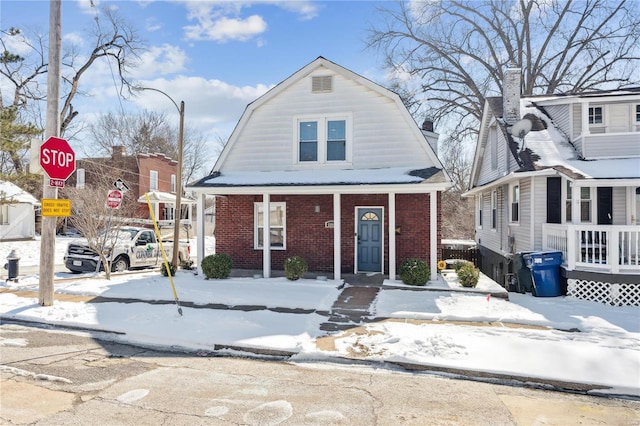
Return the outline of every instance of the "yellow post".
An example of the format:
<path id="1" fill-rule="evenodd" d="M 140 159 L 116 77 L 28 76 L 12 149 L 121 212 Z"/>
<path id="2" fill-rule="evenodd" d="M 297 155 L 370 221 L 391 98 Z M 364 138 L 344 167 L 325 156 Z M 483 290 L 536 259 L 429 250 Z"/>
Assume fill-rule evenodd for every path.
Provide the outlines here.
<path id="1" fill-rule="evenodd" d="M 154 226 L 154 230 L 157 238 L 159 242 L 164 261 L 164 266 L 166 269 L 171 285 L 175 301 L 178 306 L 178 312 L 182 317 L 182 310 L 180 306 L 171 271 L 170 265 L 164 248 L 161 235 L 158 228 L 157 223 L 153 209 L 150 200 L 148 193 L 145 193 L 152 221 Z M 180 242 L 174 241 L 174 244 L 178 244 Z"/>

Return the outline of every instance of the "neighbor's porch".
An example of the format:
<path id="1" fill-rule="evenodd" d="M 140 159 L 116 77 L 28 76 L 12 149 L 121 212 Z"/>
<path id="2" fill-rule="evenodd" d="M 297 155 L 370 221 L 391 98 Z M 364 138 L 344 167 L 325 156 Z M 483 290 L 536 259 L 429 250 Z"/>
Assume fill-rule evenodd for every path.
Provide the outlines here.
<path id="1" fill-rule="evenodd" d="M 568 271 L 586 271 L 613 274 L 625 274 L 640 275 L 640 225 L 593 225 L 571 224 L 542 224 L 542 249 L 546 251 L 561 251 L 563 256 L 563 267 Z"/>

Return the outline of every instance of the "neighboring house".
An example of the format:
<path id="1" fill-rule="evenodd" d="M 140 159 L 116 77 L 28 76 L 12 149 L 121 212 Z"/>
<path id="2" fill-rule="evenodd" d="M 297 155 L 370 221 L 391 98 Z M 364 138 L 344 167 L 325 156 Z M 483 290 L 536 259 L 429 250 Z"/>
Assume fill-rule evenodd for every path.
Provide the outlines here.
<path id="1" fill-rule="evenodd" d="M 174 204 L 169 201 L 175 200 L 177 167 L 178 162 L 162 154 L 149 154 L 125 155 L 124 146 L 114 146 L 111 157 L 89 158 L 76 159 L 76 171 L 67 182 L 67 186 L 74 186 L 78 188 L 90 187 L 106 180 L 113 182 L 119 179 L 123 181 L 129 189 L 124 195 L 136 201 L 142 197 L 148 192 L 154 192 L 158 194 L 152 202 L 156 219 L 161 220 L 173 220 L 174 214 Z M 138 218 L 149 218 L 149 212 L 147 204 L 141 202 L 137 212 Z"/>
<path id="2" fill-rule="evenodd" d="M 479 247 L 483 272 L 498 282 L 505 283 L 505 274 L 512 272 L 514 253 L 530 251 L 562 251 L 561 278 L 567 283 L 567 295 L 614 304 L 640 304 L 640 88 L 559 95 L 520 97 L 520 69 L 509 69 L 506 74 L 504 97 L 486 99 L 467 196 L 475 197 L 476 213 L 476 240 Z"/>
<path id="3" fill-rule="evenodd" d="M 319 57 L 270 90 L 247 107 L 209 176 L 189 185 L 189 189 L 198 193 L 198 218 L 204 217 L 204 200 L 207 195 L 216 195 L 215 216 L 216 252 L 231 255 L 235 268 L 262 269 L 264 277 L 270 277 L 272 269 L 282 270 L 286 258 L 296 255 L 305 258 L 311 271 L 330 271 L 337 280 L 342 273 L 387 273 L 394 280 L 401 260 L 414 257 L 423 259 L 430 264 L 432 277 L 436 277 L 439 242 L 441 192 L 450 186 L 450 180 L 430 144 L 436 145 L 438 135 L 430 130 L 428 122 L 422 131 L 412 118 L 397 95 L 365 78 L 323 58 Z M 204 253 L 203 221 L 198 219 L 198 254 Z"/>
<path id="4" fill-rule="evenodd" d="M 13 183 L 0 180 L 0 241 L 35 239 L 35 208 L 41 204 L 37 199 L 30 194 L 26 192 Z"/>

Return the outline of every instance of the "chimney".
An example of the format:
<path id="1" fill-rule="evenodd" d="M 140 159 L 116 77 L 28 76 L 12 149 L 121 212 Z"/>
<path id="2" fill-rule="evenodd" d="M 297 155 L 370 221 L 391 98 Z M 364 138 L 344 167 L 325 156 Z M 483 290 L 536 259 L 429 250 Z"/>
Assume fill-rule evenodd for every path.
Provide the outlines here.
<path id="1" fill-rule="evenodd" d="M 521 69 L 514 65 L 516 64 L 510 63 L 504 73 L 503 90 L 503 118 L 507 124 L 512 124 L 520 119 L 520 106 L 521 84 Z"/>
<path id="2" fill-rule="evenodd" d="M 433 119 L 429 117 L 426 117 L 424 121 L 423 120 L 422 129 L 424 131 L 433 132 L 434 130 L 434 126 Z"/>
<path id="3" fill-rule="evenodd" d="M 112 147 L 112 157 L 113 159 L 122 157 L 124 153 L 124 146 L 120 145 L 116 145 Z"/>
<path id="4" fill-rule="evenodd" d="M 427 142 L 437 156 L 438 150 L 438 141 L 439 135 L 434 132 L 434 121 L 432 117 L 426 116 L 421 127 L 421 131 Z"/>

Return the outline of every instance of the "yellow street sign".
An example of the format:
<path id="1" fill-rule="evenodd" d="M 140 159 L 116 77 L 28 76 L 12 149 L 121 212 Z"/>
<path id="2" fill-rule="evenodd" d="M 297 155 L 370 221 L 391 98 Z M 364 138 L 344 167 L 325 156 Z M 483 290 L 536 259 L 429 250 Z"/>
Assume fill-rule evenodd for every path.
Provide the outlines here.
<path id="1" fill-rule="evenodd" d="M 41 199 L 41 208 L 42 216 L 71 216 L 71 200 L 67 199 Z"/>

